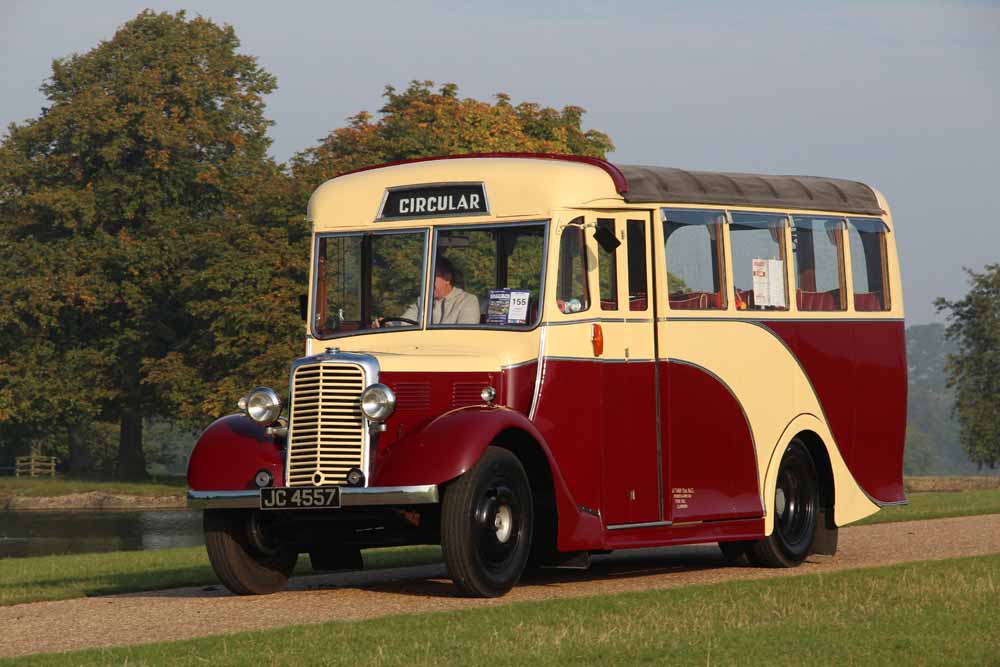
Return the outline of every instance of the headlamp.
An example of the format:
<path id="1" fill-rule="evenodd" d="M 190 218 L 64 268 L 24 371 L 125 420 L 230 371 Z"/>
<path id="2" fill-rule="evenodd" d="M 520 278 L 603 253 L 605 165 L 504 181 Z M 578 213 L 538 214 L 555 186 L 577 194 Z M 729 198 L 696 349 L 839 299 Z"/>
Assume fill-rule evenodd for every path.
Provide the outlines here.
<path id="1" fill-rule="evenodd" d="M 374 422 L 383 422 L 395 411 L 396 397 L 393 391 L 388 386 L 378 383 L 368 387 L 361 393 L 361 412 L 369 419 Z"/>
<path id="2" fill-rule="evenodd" d="M 281 413 L 282 406 L 281 400 L 274 390 L 266 387 L 256 387 L 240 403 L 247 415 L 256 422 L 264 424 L 270 424 L 277 420 Z"/>

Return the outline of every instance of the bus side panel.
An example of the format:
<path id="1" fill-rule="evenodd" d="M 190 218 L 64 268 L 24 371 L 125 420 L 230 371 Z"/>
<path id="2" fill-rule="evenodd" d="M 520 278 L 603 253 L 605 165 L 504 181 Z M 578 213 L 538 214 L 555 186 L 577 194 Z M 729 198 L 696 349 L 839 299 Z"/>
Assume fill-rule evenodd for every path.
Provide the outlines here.
<path id="1" fill-rule="evenodd" d="M 603 394 L 600 384 L 601 374 L 600 364 L 593 361 L 569 359 L 545 359 L 533 422 L 545 440 L 571 495 L 582 512 L 595 515 L 602 506 L 601 489 L 601 445 Z M 595 535 L 573 534 L 571 525 L 560 517 L 558 541 L 560 551 L 603 548 L 603 528 Z"/>
<path id="2" fill-rule="evenodd" d="M 902 482 L 902 463 L 905 429 L 907 390 L 904 327 L 902 320 L 872 320 L 865 321 L 763 321 L 764 325 L 777 334 L 794 353 L 813 386 L 848 469 L 867 494 L 879 504 L 905 501 Z"/>
<path id="3" fill-rule="evenodd" d="M 899 502 L 905 500 L 902 475 L 906 424 L 907 394 L 908 388 L 904 322 L 855 322 L 854 332 L 855 348 L 855 385 L 860 395 L 855 405 L 853 461 L 848 464 L 859 483 L 872 497 L 882 502 Z"/>
<path id="4" fill-rule="evenodd" d="M 741 406 L 722 382 L 704 369 L 691 364 L 672 361 L 665 364 L 666 390 L 661 392 L 668 440 L 669 462 L 665 462 L 664 479 L 670 481 L 670 488 L 665 490 L 664 502 L 669 504 L 669 514 L 675 523 L 730 518 L 759 517 L 763 515 L 753 438 Z"/>

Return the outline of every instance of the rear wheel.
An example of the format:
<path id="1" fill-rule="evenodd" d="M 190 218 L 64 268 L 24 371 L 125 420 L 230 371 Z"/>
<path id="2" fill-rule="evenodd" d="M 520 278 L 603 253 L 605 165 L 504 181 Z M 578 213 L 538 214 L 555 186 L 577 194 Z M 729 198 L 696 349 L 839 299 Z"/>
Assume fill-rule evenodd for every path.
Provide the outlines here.
<path id="1" fill-rule="evenodd" d="M 241 595 L 264 594 L 272 593 L 284 588 L 295 566 L 298 553 L 280 543 L 269 529 L 259 511 L 227 510 L 205 510 L 203 517 L 207 551 L 212 567 L 222 584 L 233 593 Z"/>
<path id="2" fill-rule="evenodd" d="M 482 597 L 497 597 L 509 591 L 521 576 L 531 550 L 533 523 L 532 493 L 525 470 L 514 454 L 500 447 L 490 446 L 476 465 L 446 489 L 442 509 L 442 549 L 449 572 L 456 586 L 467 595 Z"/>
<path id="3" fill-rule="evenodd" d="M 750 559 L 756 564 L 769 567 L 793 567 L 805 560 L 812 551 L 819 511 L 819 483 L 815 465 L 809 451 L 801 441 L 793 440 L 785 450 L 779 468 L 773 507 L 774 525 L 771 535 L 752 544 L 748 552 Z"/>

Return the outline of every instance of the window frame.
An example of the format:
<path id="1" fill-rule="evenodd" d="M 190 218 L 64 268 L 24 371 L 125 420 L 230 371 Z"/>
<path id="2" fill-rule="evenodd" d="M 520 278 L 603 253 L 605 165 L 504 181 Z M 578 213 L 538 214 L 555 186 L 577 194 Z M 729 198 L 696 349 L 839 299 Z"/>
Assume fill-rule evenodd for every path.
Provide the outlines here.
<path id="1" fill-rule="evenodd" d="M 311 305 L 309 316 L 309 331 L 313 338 L 319 340 L 329 340 L 337 338 L 374 333 L 394 333 L 420 330 L 424 329 L 423 309 L 418 309 L 419 320 L 416 326 L 374 328 L 370 326 L 328 335 L 320 335 L 317 329 L 320 281 L 319 264 L 320 257 L 319 250 L 321 241 L 329 238 L 360 237 L 380 235 L 382 236 L 417 233 L 422 232 L 424 236 L 423 249 L 423 266 L 421 274 L 421 288 L 418 300 L 426 297 L 428 270 L 427 259 L 432 228 L 429 225 L 411 228 L 389 229 L 371 229 L 316 233 L 313 240 L 312 285 L 310 285 Z M 362 267 L 362 273 L 370 272 L 370 268 Z M 362 307 L 362 321 L 364 318 L 364 308 Z M 326 302 L 323 306 L 325 314 Z M 366 296 L 362 295 L 362 301 Z"/>
<path id="2" fill-rule="evenodd" d="M 786 243 L 786 236 L 791 227 L 791 214 L 787 212 L 752 211 L 743 209 L 727 209 L 726 239 L 728 243 L 730 263 L 728 268 L 732 271 L 731 295 L 735 310 L 741 313 L 781 313 L 791 311 L 791 287 L 789 265 L 789 249 Z M 784 307 L 747 308 L 742 310 L 736 308 L 736 270 L 733 253 L 736 246 L 733 240 L 733 226 L 743 224 L 735 220 L 736 215 L 744 216 L 771 217 L 782 217 L 783 221 L 777 241 L 783 268 L 784 291 L 786 303 Z M 754 290 L 751 281 L 750 291 Z"/>
<path id="3" fill-rule="evenodd" d="M 845 254 L 850 256 L 850 310 L 855 313 L 886 313 L 891 311 L 893 303 L 889 262 L 888 239 L 891 230 L 883 218 L 875 216 L 847 215 L 845 219 Z M 883 298 L 883 307 L 875 310 L 858 310 L 855 302 L 857 291 L 854 279 L 855 275 L 854 258 L 852 253 L 851 232 L 852 221 L 876 223 L 881 227 L 881 241 L 879 251 L 881 266 Z M 862 244 L 861 252 L 865 258 L 866 262 L 863 268 L 867 275 L 868 269 L 867 254 Z"/>
<path id="4" fill-rule="evenodd" d="M 848 290 L 848 274 L 845 256 L 848 251 L 846 235 L 847 227 L 847 217 L 843 215 L 836 215 L 817 213 L 800 212 L 788 214 L 791 221 L 789 228 L 791 249 L 795 280 L 795 308 L 796 312 L 813 314 L 818 313 L 843 313 L 849 310 L 847 296 Z M 815 219 L 836 220 L 840 222 L 840 226 L 838 235 L 837 252 L 839 287 L 841 295 L 839 308 L 830 310 L 816 310 L 800 308 L 798 304 L 798 292 L 801 288 L 799 281 L 799 275 L 794 237 L 795 222 L 796 218 L 815 220 Z M 814 263 L 813 270 L 816 270 L 814 252 Z"/>
<path id="5" fill-rule="evenodd" d="M 431 322 L 430 309 L 433 304 L 433 286 L 429 285 L 425 295 L 425 306 L 421 315 L 426 330 L 438 330 L 447 329 L 470 330 L 529 331 L 536 329 L 543 320 L 548 258 L 550 219 L 533 219 L 521 221 L 480 223 L 453 225 L 434 225 L 430 226 L 432 244 L 429 267 L 434 267 L 437 262 L 439 233 L 445 231 L 498 229 L 507 229 L 521 227 L 542 227 L 542 250 L 541 273 L 539 286 L 538 305 L 534 322 L 524 325 L 500 325 L 483 323 L 473 324 L 435 324 Z"/>
<path id="6" fill-rule="evenodd" d="M 663 241 L 662 245 L 664 278 L 664 300 L 668 313 L 687 314 L 691 311 L 699 313 L 724 313 L 728 311 L 732 301 L 729 297 L 729 274 L 731 270 L 729 250 L 727 240 L 730 216 L 728 208 L 680 208 L 668 206 L 661 206 L 656 209 L 659 214 L 658 222 Z M 665 217 L 666 211 L 675 211 L 687 213 L 704 213 L 721 216 L 721 221 L 712 224 L 718 225 L 718 233 L 716 253 L 717 275 L 719 286 L 718 294 L 722 302 L 717 308 L 676 308 L 671 305 L 669 282 L 670 270 L 667 253 L 667 246 L 669 239 L 665 231 L 665 226 L 668 221 Z M 656 280 L 655 269 L 653 279 Z"/>

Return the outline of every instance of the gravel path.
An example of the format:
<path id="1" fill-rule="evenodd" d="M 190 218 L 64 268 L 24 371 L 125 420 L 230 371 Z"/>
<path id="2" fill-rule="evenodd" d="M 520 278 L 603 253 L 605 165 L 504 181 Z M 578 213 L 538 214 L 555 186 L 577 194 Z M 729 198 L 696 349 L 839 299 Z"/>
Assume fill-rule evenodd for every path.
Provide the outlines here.
<path id="1" fill-rule="evenodd" d="M 815 556 L 798 569 L 778 570 L 724 566 L 718 548 L 712 545 L 629 551 L 596 558 L 588 572 L 550 571 L 527 578 L 507 596 L 492 600 L 457 598 L 442 565 L 332 575 L 316 575 L 293 578 L 287 591 L 264 597 L 234 597 L 219 586 L 200 587 L 0 607 L 0 657 L 162 641 L 333 620 L 357 620 L 396 614 L 429 612 L 503 605 L 515 602 L 586 596 L 719 582 L 816 573 L 905 562 L 994 553 L 1000 553 L 1000 514 L 993 515 L 852 527 L 841 530 L 839 551 L 836 557 Z"/>

